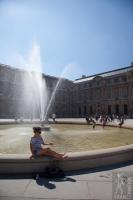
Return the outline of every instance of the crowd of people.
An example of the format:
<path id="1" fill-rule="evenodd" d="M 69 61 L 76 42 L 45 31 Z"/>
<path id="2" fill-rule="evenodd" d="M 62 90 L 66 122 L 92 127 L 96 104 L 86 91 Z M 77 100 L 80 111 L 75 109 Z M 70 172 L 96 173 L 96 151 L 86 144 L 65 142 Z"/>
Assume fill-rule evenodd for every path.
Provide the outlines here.
<path id="1" fill-rule="evenodd" d="M 118 125 L 118 127 L 119 127 L 121 128 L 124 123 L 124 122 L 126 118 L 126 116 L 120 115 L 100 115 L 96 114 L 93 116 L 86 116 L 86 119 L 85 117 L 87 124 L 92 124 L 94 130 L 97 123 L 98 123 L 102 124 L 103 128 L 109 123 L 112 122 L 117 121 Z"/>

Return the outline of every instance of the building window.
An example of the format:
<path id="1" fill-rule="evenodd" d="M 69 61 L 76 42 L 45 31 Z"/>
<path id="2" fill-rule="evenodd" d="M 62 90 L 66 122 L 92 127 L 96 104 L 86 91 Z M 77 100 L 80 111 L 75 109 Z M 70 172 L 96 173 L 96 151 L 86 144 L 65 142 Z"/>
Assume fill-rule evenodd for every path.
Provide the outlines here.
<path id="1" fill-rule="evenodd" d="M 117 76 L 115 79 L 114 77 L 114 82 L 117 83 L 119 82 L 119 78 Z"/>
<path id="2" fill-rule="evenodd" d="M 108 79 L 107 82 L 109 85 L 111 83 L 111 79 Z"/>
<path id="3" fill-rule="evenodd" d="M 116 88 L 114 89 L 115 97 L 116 98 L 120 97 L 119 96 L 119 88 Z"/>
<path id="4" fill-rule="evenodd" d="M 108 115 L 112 114 L 111 113 L 111 105 L 108 105 Z"/>
<path id="5" fill-rule="evenodd" d="M 124 115 L 128 115 L 128 108 L 127 104 L 124 104 Z"/>
<path id="6" fill-rule="evenodd" d="M 80 116 L 81 114 L 81 107 L 79 105 L 78 112 Z"/>
<path id="7" fill-rule="evenodd" d="M 127 81 L 127 77 L 125 76 L 124 76 L 120 78 L 123 80 L 121 81 L 126 82 Z"/>
<path id="8" fill-rule="evenodd" d="M 128 97 L 128 87 L 123 87 L 122 92 L 122 97 Z"/>
<path id="9" fill-rule="evenodd" d="M 86 115 L 87 111 L 86 106 L 84 106 L 84 115 Z"/>
<path id="10" fill-rule="evenodd" d="M 90 107 L 90 115 L 94 114 L 93 113 L 93 109 L 91 105 Z"/>
<path id="11" fill-rule="evenodd" d="M 117 103 L 115 106 L 115 114 L 118 115 L 119 115 L 119 105 Z"/>

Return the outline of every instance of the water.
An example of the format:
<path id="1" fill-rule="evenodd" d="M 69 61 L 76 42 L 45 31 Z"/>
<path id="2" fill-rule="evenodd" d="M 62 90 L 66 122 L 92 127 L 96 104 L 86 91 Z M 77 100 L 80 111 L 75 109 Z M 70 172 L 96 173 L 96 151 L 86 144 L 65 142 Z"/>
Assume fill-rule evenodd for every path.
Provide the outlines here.
<path id="1" fill-rule="evenodd" d="M 68 125 L 58 124 L 51 124 L 51 128 L 50 131 L 44 132 L 42 132 L 42 136 L 46 142 L 53 142 L 54 144 L 51 148 L 56 151 L 61 152 L 75 152 L 92 150 L 99 149 L 109 148 L 126 145 L 131 144 L 133 143 L 133 131 L 131 130 L 115 128 L 107 127 L 103 128 L 97 125 L 95 130 L 92 129 L 92 126 L 82 125 L 72 125 L 66 124 Z M 19 125 L 0 125 L 0 153 L 5 154 L 16 154 L 30 153 L 29 143 L 32 136 L 33 135 L 32 128 L 34 124 L 29 125 L 27 124 L 22 125 L 18 124 Z"/>
<path id="2" fill-rule="evenodd" d="M 50 88 L 50 92 L 47 87 L 47 82 L 46 84 L 45 76 L 41 73 L 46 70 L 44 70 L 45 66 L 43 66 L 41 59 L 40 45 L 36 42 L 34 42 L 30 52 L 29 53 L 27 57 L 28 58 L 23 58 L 23 56 L 21 56 L 21 60 L 23 60 L 23 67 L 24 67 L 26 71 L 22 73 L 20 78 L 17 83 L 19 85 L 18 87 L 18 91 L 20 87 L 21 93 L 19 90 L 18 93 L 20 98 L 17 102 L 16 104 L 16 108 L 18 111 L 19 115 L 23 118 L 29 118 L 34 119 L 39 117 L 40 121 L 45 121 L 45 118 L 46 120 L 49 113 L 50 112 L 55 112 L 50 109 L 51 108 L 54 101 L 54 98 L 58 89 L 61 84 L 62 80 L 62 78 L 66 73 L 67 71 L 73 67 L 73 65 L 71 64 L 67 65 L 64 69 L 59 78 L 57 78 L 57 82 L 54 88 L 52 88 L 52 93 L 51 95 L 51 90 Z M 14 92 L 14 100 L 16 97 L 16 92 Z"/>
<path id="3" fill-rule="evenodd" d="M 60 74 L 60 78 L 58 78 L 58 80 L 55 86 L 51 96 L 48 102 L 45 114 L 45 117 L 43 118 L 46 118 L 52 104 L 54 100 L 54 98 L 58 89 L 59 89 L 59 87 L 61 84 L 63 76 L 65 75 L 68 69 L 71 69 L 69 68 L 73 66 L 71 65 L 67 65 L 64 69 L 61 75 Z"/>
<path id="4" fill-rule="evenodd" d="M 48 101 L 48 93 L 45 78 L 43 78 L 42 73 L 42 65 L 40 53 L 40 47 L 38 43 L 34 43 L 27 59 L 25 62 L 26 68 L 27 69 L 25 74 L 22 74 L 21 81 L 22 79 L 22 87 L 23 87 L 21 95 L 21 99 L 24 99 L 23 103 L 24 111 L 24 112 L 28 110 L 31 114 L 31 118 L 34 118 L 39 117 L 42 122 L 44 119 L 45 114 Z"/>

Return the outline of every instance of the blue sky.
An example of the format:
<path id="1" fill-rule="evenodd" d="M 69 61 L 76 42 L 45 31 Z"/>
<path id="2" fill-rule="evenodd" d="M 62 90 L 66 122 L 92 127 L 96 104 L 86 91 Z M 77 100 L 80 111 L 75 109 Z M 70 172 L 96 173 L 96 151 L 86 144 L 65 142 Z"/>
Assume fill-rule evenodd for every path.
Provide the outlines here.
<path id="1" fill-rule="evenodd" d="M 26 68 L 32 63 L 41 63 L 44 73 L 55 76 L 60 76 L 62 75 L 72 80 L 79 78 L 83 75 L 90 75 L 130 65 L 133 60 L 133 0 L 0 0 L 0 63 L 7 64 L 15 67 Z M 37 50 L 36 54 L 32 53 L 35 49 Z M 33 62 L 31 62 L 31 57 L 34 57 Z"/>

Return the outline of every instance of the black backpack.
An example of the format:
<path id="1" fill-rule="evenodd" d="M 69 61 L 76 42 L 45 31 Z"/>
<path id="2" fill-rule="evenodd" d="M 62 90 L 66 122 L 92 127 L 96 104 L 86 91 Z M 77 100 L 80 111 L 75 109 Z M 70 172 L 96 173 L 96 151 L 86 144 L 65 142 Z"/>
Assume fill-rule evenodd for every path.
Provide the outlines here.
<path id="1" fill-rule="evenodd" d="M 40 173 L 36 173 L 32 174 L 32 178 L 37 179 L 40 177 L 44 177 L 53 179 L 58 178 L 64 178 L 65 176 L 65 175 L 62 169 L 54 165 L 50 166 L 49 166 L 45 168 L 44 172 Z"/>

